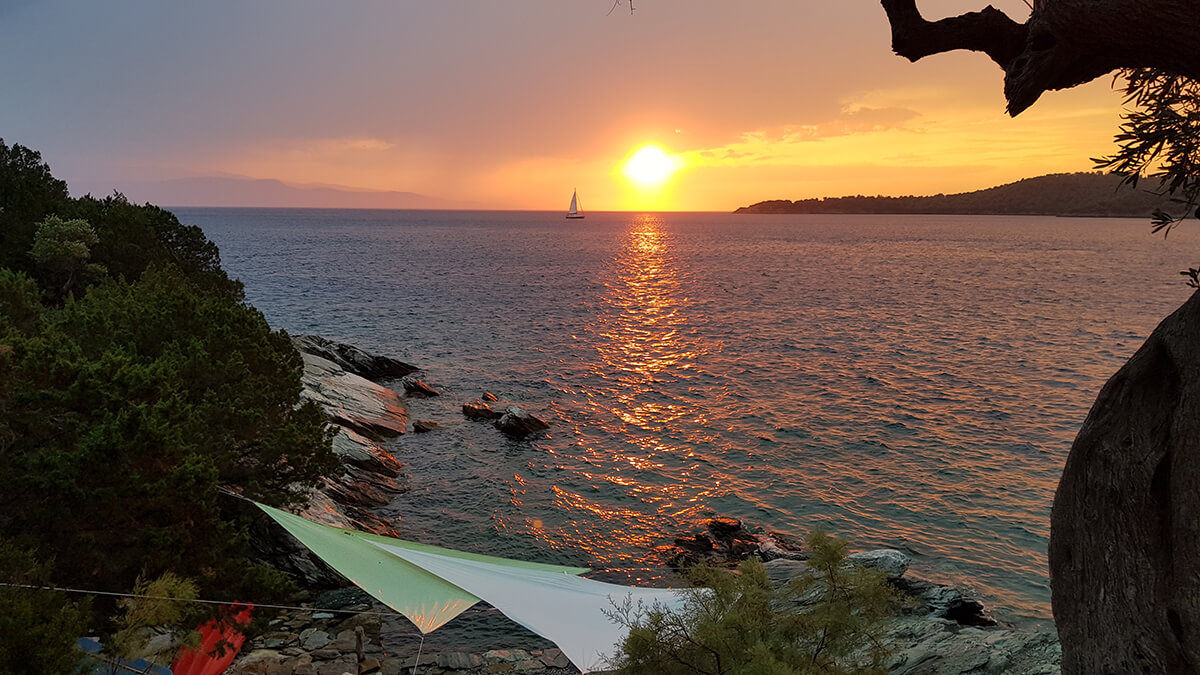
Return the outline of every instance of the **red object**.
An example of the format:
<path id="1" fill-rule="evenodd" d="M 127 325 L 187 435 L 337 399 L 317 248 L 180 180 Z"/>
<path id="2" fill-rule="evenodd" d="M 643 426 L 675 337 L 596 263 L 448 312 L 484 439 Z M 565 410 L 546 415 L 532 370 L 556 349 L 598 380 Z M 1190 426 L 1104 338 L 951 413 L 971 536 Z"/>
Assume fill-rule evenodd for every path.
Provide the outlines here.
<path id="1" fill-rule="evenodd" d="M 201 643 L 199 649 L 186 647 L 180 649 L 172 665 L 172 674 L 177 675 L 221 675 L 232 663 L 245 640 L 242 630 L 249 625 L 253 605 L 246 603 L 236 603 L 228 608 L 232 615 L 233 625 L 226 620 L 212 619 L 197 629 L 201 637 Z M 224 645 L 223 653 L 218 647 Z"/>

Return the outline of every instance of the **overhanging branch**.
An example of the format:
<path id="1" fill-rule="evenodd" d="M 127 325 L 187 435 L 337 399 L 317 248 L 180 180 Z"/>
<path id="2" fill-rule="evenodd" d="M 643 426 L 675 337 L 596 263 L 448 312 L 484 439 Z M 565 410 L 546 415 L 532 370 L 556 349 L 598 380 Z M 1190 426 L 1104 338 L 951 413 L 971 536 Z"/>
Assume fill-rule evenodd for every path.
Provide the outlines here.
<path id="1" fill-rule="evenodd" d="M 928 55 L 958 50 L 982 51 L 1005 70 L 1025 48 L 1028 32 L 1027 25 L 1013 20 L 1001 11 L 989 5 L 982 10 L 931 22 L 924 19 L 917 8 L 914 0 L 881 0 L 890 22 L 892 31 L 892 46 L 895 53 L 914 62 Z"/>

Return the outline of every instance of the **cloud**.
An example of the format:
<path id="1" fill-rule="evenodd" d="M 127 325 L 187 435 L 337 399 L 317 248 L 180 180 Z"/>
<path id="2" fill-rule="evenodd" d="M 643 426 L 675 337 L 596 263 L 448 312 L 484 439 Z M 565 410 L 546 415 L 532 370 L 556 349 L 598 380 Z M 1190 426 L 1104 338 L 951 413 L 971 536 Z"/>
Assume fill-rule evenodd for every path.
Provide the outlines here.
<path id="1" fill-rule="evenodd" d="M 785 166 L 799 167 L 865 165 L 905 168 L 920 166 L 1023 166 L 1032 173 L 1042 164 L 1047 170 L 1069 164 L 1082 168 L 1108 141 L 1116 127 L 1117 110 L 1095 101 L 1108 92 L 1082 92 L 1072 100 L 1049 102 L 1013 121 L 991 102 L 964 97 L 944 88 L 896 88 L 861 93 L 843 102 L 837 116 L 816 122 L 745 131 L 718 147 L 701 148 L 686 153 L 690 167 Z"/>

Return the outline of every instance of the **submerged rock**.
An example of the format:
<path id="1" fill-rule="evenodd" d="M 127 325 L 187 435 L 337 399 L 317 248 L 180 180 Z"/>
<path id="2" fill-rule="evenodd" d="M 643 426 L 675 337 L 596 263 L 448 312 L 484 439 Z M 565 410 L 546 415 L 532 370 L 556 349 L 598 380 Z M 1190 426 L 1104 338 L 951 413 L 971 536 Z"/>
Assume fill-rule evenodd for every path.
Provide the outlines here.
<path id="1" fill-rule="evenodd" d="M 410 376 L 402 378 L 401 383 L 407 395 L 411 397 L 419 398 L 436 397 L 441 394 L 422 380 Z"/>
<path id="2" fill-rule="evenodd" d="M 426 433 L 440 428 L 440 424 L 437 422 L 429 420 L 413 420 L 413 431 L 416 433 Z"/>
<path id="3" fill-rule="evenodd" d="M 485 403 L 481 401 L 464 403 L 462 407 L 463 415 L 471 419 L 493 420 L 498 419 L 502 416 L 502 413 L 493 410 Z"/>
<path id="4" fill-rule="evenodd" d="M 303 353 L 311 354 L 335 363 L 348 372 L 373 381 L 401 378 L 417 371 L 417 367 L 389 357 L 372 355 L 354 346 L 335 342 L 319 336 L 312 335 L 292 336 L 293 345 Z"/>
<path id="5" fill-rule="evenodd" d="M 516 406 L 508 406 L 500 417 L 495 421 L 494 426 L 506 434 L 518 438 L 549 429 L 549 425 L 545 422 L 522 409 Z"/>

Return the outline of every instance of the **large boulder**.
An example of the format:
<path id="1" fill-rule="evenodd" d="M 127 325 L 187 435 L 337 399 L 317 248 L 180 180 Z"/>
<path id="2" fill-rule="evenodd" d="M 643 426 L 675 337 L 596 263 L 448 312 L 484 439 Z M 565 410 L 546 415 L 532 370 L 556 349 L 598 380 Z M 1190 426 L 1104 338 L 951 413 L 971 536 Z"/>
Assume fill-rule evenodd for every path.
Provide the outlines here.
<path id="1" fill-rule="evenodd" d="M 1196 294 L 1159 325 L 1136 354 L 1105 384 L 1071 448 L 1053 506 L 1049 554 L 1053 609 L 1063 651 L 1064 673 L 1200 673 L 1200 294 Z"/>
<path id="2" fill-rule="evenodd" d="M 372 355 L 354 346 L 335 342 L 319 336 L 312 335 L 292 336 L 293 345 L 303 353 L 314 355 L 335 363 L 348 372 L 373 381 L 401 378 L 417 371 L 417 367 L 389 357 Z"/>
<path id="3" fill-rule="evenodd" d="M 406 428 L 408 416 L 403 401 L 397 393 L 357 375 L 347 372 L 335 363 L 320 357 L 304 353 L 303 389 L 301 397 L 319 403 L 333 421 L 354 430 L 372 440 L 381 440 L 403 434 Z"/>

